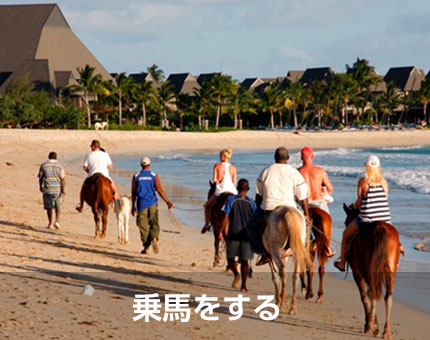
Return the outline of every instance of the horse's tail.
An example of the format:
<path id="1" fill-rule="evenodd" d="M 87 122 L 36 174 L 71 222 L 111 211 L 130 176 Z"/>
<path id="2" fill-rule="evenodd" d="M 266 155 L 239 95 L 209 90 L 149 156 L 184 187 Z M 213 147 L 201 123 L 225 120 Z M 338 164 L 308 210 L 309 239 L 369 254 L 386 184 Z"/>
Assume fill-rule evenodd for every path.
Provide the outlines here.
<path id="1" fill-rule="evenodd" d="M 291 249 L 296 261 L 300 268 L 300 271 L 304 271 L 308 266 L 312 271 L 312 262 L 308 251 L 305 246 L 303 242 L 301 233 L 300 226 L 303 222 L 297 212 L 293 210 L 288 210 L 285 215 L 289 231 L 289 245 Z"/>
<path id="2" fill-rule="evenodd" d="M 313 225 L 316 230 L 315 234 L 316 252 L 317 250 L 318 260 L 319 264 L 321 265 L 326 263 L 328 258 L 327 254 L 329 251 L 328 246 L 329 242 L 327 234 L 327 226 L 324 224 L 329 222 L 323 220 L 325 219 L 317 212 L 311 213 L 311 216 Z"/>
<path id="3" fill-rule="evenodd" d="M 370 287 L 373 297 L 377 299 L 377 300 L 381 298 L 383 285 L 386 280 L 389 271 L 390 271 L 388 262 L 387 257 L 387 239 L 388 237 L 386 227 L 382 224 L 378 224 L 375 228 L 373 232 L 373 250 L 370 261 L 370 268 L 369 279 Z"/>

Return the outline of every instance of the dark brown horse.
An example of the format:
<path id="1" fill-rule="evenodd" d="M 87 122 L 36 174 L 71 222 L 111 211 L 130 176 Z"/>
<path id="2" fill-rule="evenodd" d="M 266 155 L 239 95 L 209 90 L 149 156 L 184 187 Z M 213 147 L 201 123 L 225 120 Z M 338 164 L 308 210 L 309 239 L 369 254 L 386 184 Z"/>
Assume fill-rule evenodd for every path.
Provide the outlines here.
<path id="1" fill-rule="evenodd" d="M 82 190 L 84 201 L 91 207 L 95 223 L 95 238 L 103 238 L 106 236 L 107 220 L 109 205 L 113 200 L 113 194 L 110 180 L 101 174 L 97 173 L 87 179 L 84 183 Z M 100 230 L 100 218 L 102 222 L 102 230 Z"/>
<path id="2" fill-rule="evenodd" d="M 318 266 L 319 280 L 319 285 L 317 303 L 323 303 L 323 283 L 325 271 L 325 265 L 328 259 L 327 253 L 330 251 L 330 242 L 332 234 L 332 220 L 330 215 L 322 209 L 315 207 L 309 209 L 309 215 L 312 220 L 312 230 L 315 237 L 311 243 L 310 241 L 309 249 L 312 262 L 314 262 L 315 257 L 317 254 L 319 267 Z M 306 289 L 306 299 L 310 299 L 314 297 L 312 284 L 313 276 L 313 271 L 308 267 L 307 274 L 307 285 L 305 284 L 303 271 L 301 274 L 302 289 Z"/>
<path id="3" fill-rule="evenodd" d="M 220 242 L 223 242 L 225 249 L 225 243 L 227 238 L 228 228 L 228 219 L 226 219 L 226 214 L 222 210 L 226 202 L 227 198 L 233 194 L 230 193 L 223 193 L 218 197 L 208 210 L 209 220 L 213 228 L 214 236 L 214 243 L 215 253 L 213 267 L 224 265 L 221 261 L 220 246 Z M 216 183 L 209 182 L 210 186 L 210 189 L 208 193 L 208 198 L 212 196 L 215 192 L 216 187 Z"/>
<path id="4" fill-rule="evenodd" d="M 376 336 L 379 332 L 376 314 L 376 302 L 381 298 L 382 294 L 383 286 L 385 286 L 385 295 L 386 319 L 383 337 L 389 340 L 392 336 L 390 320 L 392 301 L 392 293 L 394 288 L 396 272 L 401 249 L 398 232 L 394 226 L 388 223 L 382 222 L 373 222 L 362 226 L 358 232 L 352 239 L 349 246 L 348 261 L 352 271 L 354 279 L 358 287 L 363 305 L 365 314 L 365 322 L 364 333 L 372 334 Z M 347 216 L 344 224 L 347 225 L 358 216 L 358 210 L 344 204 L 343 207 Z"/>

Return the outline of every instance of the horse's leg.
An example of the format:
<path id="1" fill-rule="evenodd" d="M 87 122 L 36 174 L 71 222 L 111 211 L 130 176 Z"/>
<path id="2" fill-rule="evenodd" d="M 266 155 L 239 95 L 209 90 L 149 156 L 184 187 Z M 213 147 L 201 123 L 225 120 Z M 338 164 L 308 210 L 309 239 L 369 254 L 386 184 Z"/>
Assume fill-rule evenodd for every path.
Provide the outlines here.
<path id="1" fill-rule="evenodd" d="M 363 278 L 359 273 L 353 272 L 353 276 L 360 293 L 360 295 L 364 310 L 365 314 L 365 322 L 364 333 L 368 333 L 369 329 L 370 306 L 370 302 L 369 298 L 367 294 L 366 284 Z"/>
<path id="2" fill-rule="evenodd" d="M 92 211 L 95 223 L 95 236 L 94 238 L 96 239 L 100 238 L 100 234 L 99 225 L 100 224 L 98 212 L 96 209 L 96 205 L 95 205 L 92 207 Z"/>
<path id="3" fill-rule="evenodd" d="M 130 219 L 128 212 L 125 217 L 124 231 L 125 235 L 124 236 L 124 244 L 128 244 L 129 242 L 129 217 Z"/>
<path id="4" fill-rule="evenodd" d="M 216 267 L 219 263 L 219 246 L 220 238 L 218 234 L 219 233 L 214 233 L 214 243 L 215 253 L 213 267 Z"/>
<path id="5" fill-rule="evenodd" d="M 299 276 L 300 278 L 302 294 L 304 296 L 306 296 L 307 288 L 307 286 L 305 278 L 305 272 L 303 271 L 304 272 L 300 272 Z"/>
<path id="6" fill-rule="evenodd" d="M 314 295 L 313 292 L 313 277 L 314 273 L 313 272 L 313 268 L 308 267 L 306 270 L 308 279 L 307 288 L 306 300 L 311 299 L 312 299 Z M 314 262 L 315 256 L 315 250 L 313 250 L 313 244 L 311 244 L 311 248 L 312 250 L 310 252 L 311 261 Z"/>
<path id="7" fill-rule="evenodd" d="M 378 332 L 379 332 L 377 319 L 376 312 L 376 300 L 372 293 L 370 289 L 368 289 L 368 294 L 370 301 L 370 307 L 369 324 L 369 328 L 368 332 L 372 335 L 377 336 Z"/>
<path id="8" fill-rule="evenodd" d="M 107 235 L 107 224 L 108 208 L 109 210 L 108 206 L 105 206 L 104 210 L 103 208 L 102 221 L 102 231 L 101 238 L 105 238 Z"/>
<path id="9" fill-rule="evenodd" d="M 325 270 L 325 260 L 318 259 L 320 260 L 318 271 L 319 275 L 319 282 L 318 297 L 316 301 L 316 302 L 320 304 L 323 303 L 323 294 L 324 296 L 323 290 L 323 286 Z"/>
<path id="10" fill-rule="evenodd" d="M 392 292 L 394 287 L 395 277 L 395 272 L 389 272 L 388 275 L 389 276 L 386 288 L 385 300 L 386 314 L 386 321 L 384 327 L 383 339 L 391 339 L 392 337 L 391 327 L 390 322 L 391 313 L 392 301 Z"/>
<path id="11" fill-rule="evenodd" d="M 279 276 L 278 275 L 276 272 L 275 266 L 273 262 L 271 260 L 269 263 L 269 266 L 271 270 L 272 277 L 272 281 L 274 285 L 275 289 L 275 297 L 276 305 L 280 308 L 282 303 L 281 299 L 280 288 Z"/>
<path id="12" fill-rule="evenodd" d="M 298 285 L 298 282 L 299 270 L 303 270 L 301 268 L 300 269 L 296 260 L 294 260 L 294 264 L 293 281 L 293 287 L 291 303 L 289 314 L 294 315 L 298 314 L 297 313 L 296 306 L 296 297 Z"/>
<path id="13" fill-rule="evenodd" d="M 118 224 L 118 242 L 119 244 L 123 244 L 123 227 L 124 229 L 123 215 L 120 213 L 118 217 L 117 226 Z"/>

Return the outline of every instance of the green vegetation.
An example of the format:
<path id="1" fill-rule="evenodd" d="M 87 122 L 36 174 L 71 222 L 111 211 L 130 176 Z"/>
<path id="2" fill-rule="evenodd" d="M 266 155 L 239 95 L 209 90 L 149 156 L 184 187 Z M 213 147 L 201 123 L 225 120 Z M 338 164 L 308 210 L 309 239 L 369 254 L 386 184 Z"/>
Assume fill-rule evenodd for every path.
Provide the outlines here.
<path id="1" fill-rule="evenodd" d="M 77 82 L 56 96 L 43 91 L 35 91 L 27 76 L 9 85 L 5 93 L 0 95 L 0 127 L 63 128 L 91 128 L 95 121 L 108 121 L 110 129 L 127 130 L 168 129 L 178 129 L 186 131 L 223 131 L 245 127 L 250 128 L 261 126 L 272 128 L 287 126 L 345 126 L 351 124 L 396 124 L 409 122 L 414 123 L 422 119 L 429 121 L 427 107 L 430 102 L 430 79 L 423 81 L 420 91 L 404 93 L 392 83 L 380 86 L 382 81 L 367 60 L 358 58 L 352 66 L 346 65 L 345 73 L 338 73 L 309 83 L 272 81 L 264 84 L 254 90 L 247 90 L 228 75 L 215 74 L 210 82 L 205 83 L 191 94 L 175 94 L 173 85 L 165 79 L 164 72 L 155 64 L 146 69 L 155 81 L 139 83 L 124 73 L 117 74 L 112 81 L 103 80 L 90 65 L 78 70 L 80 77 Z"/>

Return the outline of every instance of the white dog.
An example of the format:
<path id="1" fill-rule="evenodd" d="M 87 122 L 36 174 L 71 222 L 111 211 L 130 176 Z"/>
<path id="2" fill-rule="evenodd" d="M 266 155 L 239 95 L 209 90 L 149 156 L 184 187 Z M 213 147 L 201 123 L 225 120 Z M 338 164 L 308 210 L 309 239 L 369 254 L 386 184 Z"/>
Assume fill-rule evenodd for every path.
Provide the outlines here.
<path id="1" fill-rule="evenodd" d="M 99 129 L 104 130 L 106 128 L 107 131 L 108 127 L 108 122 L 97 122 L 94 124 L 95 130 L 101 130 Z"/>
<path id="2" fill-rule="evenodd" d="M 126 196 L 127 195 L 123 195 L 117 200 L 117 204 L 115 206 L 115 212 L 117 217 L 118 229 L 118 244 L 128 244 L 129 242 L 128 231 L 129 233 L 129 221 L 131 210 L 131 204 L 130 197 Z"/>

